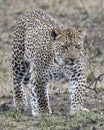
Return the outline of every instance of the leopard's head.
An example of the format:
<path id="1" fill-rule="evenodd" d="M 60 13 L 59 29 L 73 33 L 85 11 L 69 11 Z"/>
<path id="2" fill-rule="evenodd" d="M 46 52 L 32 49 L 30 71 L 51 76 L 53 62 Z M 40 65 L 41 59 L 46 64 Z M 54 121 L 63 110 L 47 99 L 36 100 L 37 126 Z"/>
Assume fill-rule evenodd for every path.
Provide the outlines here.
<path id="1" fill-rule="evenodd" d="M 83 50 L 83 40 L 85 35 L 85 31 L 81 30 L 77 30 L 73 28 L 68 28 L 70 29 L 65 29 L 61 30 L 57 29 L 53 29 L 52 33 L 51 34 L 52 38 L 53 38 L 52 42 L 54 54 L 55 58 L 54 56 L 54 61 L 59 65 L 61 66 L 66 65 L 73 65 L 79 62 L 81 54 L 82 53 L 81 50 Z"/>

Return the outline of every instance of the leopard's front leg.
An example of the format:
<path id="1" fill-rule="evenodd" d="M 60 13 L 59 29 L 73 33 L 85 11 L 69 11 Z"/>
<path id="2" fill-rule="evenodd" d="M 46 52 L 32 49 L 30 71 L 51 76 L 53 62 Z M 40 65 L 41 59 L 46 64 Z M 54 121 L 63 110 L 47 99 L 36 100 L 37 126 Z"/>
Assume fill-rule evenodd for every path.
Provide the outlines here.
<path id="1" fill-rule="evenodd" d="M 72 113 L 76 111 L 84 110 L 83 109 L 83 102 L 85 95 L 86 85 L 86 81 L 84 75 L 82 76 L 78 76 L 78 73 L 75 74 L 74 72 L 72 76 L 71 75 L 70 86 L 70 91 L 68 92 L 70 92 L 71 106 L 70 110 L 71 112 Z"/>
<path id="2" fill-rule="evenodd" d="M 85 74 L 84 67 L 77 65 L 79 66 L 74 66 L 66 69 L 66 71 L 67 75 L 70 80 L 70 88 L 69 90 L 71 103 L 70 112 L 73 113 L 79 111 L 88 111 L 88 109 L 83 107 L 84 97 L 85 99 L 86 85 L 86 79 Z"/>
<path id="3" fill-rule="evenodd" d="M 47 85 L 48 83 L 45 77 L 46 76 L 44 76 L 40 73 L 37 71 L 38 72 L 33 71 L 31 75 L 31 82 L 30 80 L 32 87 L 32 89 L 30 97 L 30 101 L 32 110 L 32 114 L 33 116 L 37 116 L 41 113 L 45 113 L 50 114 L 51 112 L 49 101 L 48 90 L 48 85 Z"/>

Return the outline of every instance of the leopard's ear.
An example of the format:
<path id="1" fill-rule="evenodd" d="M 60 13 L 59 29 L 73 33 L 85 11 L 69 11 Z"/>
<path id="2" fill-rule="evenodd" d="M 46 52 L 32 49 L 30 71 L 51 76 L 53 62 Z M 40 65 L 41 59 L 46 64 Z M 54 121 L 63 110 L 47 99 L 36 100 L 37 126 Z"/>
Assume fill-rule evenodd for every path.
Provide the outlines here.
<path id="1" fill-rule="evenodd" d="M 54 41 L 55 40 L 60 36 L 60 30 L 58 29 L 53 29 L 51 33 L 51 35 Z"/>
<path id="2" fill-rule="evenodd" d="M 83 29 L 79 29 L 78 31 L 80 35 L 80 38 L 83 38 L 81 39 L 85 38 L 85 37 L 87 34 L 85 30 Z"/>

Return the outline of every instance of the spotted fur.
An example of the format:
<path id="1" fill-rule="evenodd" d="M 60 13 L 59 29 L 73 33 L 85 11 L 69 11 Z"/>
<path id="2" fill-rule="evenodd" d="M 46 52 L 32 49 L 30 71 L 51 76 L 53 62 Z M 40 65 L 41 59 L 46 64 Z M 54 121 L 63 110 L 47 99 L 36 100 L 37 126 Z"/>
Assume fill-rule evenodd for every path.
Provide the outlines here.
<path id="1" fill-rule="evenodd" d="M 16 108 L 20 110 L 24 110 L 27 108 L 27 104 L 26 97 L 24 90 L 24 86 L 30 82 L 32 88 L 30 96 L 30 101 L 32 110 L 32 114 L 35 116 L 42 112 L 51 113 L 50 105 L 49 103 L 48 88 L 48 84 L 49 80 L 55 80 L 53 81 L 59 80 L 64 77 L 66 77 L 70 82 L 70 92 L 71 106 L 70 111 L 73 112 L 83 110 L 83 99 L 85 95 L 86 86 L 85 67 L 85 61 L 84 50 L 83 45 L 84 31 L 75 29 L 76 28 L 69 28 L 58 22 L 46 13 L 43 11 L 39 10 L 35 10 L 27 13 L 22 16 L 18 21 L 16 25 L 13 37 L 13 48 L 12 61 L 13 71 L 14 93 L 14 104 Z"/>

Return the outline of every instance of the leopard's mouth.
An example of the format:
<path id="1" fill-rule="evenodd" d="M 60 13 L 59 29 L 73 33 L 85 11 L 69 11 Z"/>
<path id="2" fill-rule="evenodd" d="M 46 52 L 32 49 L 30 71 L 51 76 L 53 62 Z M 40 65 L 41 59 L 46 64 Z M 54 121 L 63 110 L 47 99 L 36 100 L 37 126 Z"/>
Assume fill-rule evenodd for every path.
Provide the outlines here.
<path id="1" fill-rule="evenodd" d="M 75 65 L 75 63 L 71 62 L 73 63 L 69 63 L 70 66 Z"/>
<path id="2" fill-rule="evenodd" d="M 78 63 L 79 61 L 79 59 L 71 60 L 73 59 L 69 60 L 69 62 L 70 63 L 66 64 L 72 66 Z"/>

